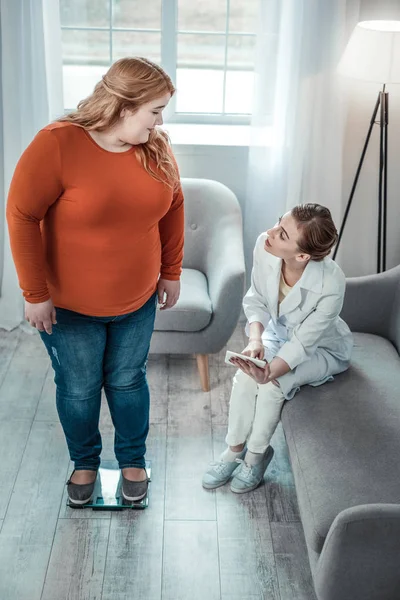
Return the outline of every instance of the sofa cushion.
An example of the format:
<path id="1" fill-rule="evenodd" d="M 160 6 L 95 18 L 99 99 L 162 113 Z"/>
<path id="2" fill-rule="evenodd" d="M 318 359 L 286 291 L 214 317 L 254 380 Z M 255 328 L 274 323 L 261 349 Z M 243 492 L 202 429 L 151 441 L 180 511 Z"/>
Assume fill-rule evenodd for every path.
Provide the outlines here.
<path id="1" fill-rule="evenodd" d="M 184 268 L 181 277 L 181 292 L 180 297 L 176 305 L 170 309 L 163 311 L 157 311 L 155 325 L 154 329 L 160 331 L 184 331 L 189 332 L 198 331 L 204 328 L 209 324 L 212 314 L 212 306 L 210 298 L 208 294 L 208 285 L 206 276 L 201 272 L 197 270 Z"/>
<path id="2" fill-rule="evenodd" d="M 286 403 L 282 413 L 282 420 L 293 470 L 302 521 L 307 542 L 315 552 L 321 552 L 328 531 L 335 517 L 344 509 L 361 504 L 376 503 L 398 503 L 400 498 L 400 358 L 394 346 L 387 340 L 371 334 L 355 334 L 355 345 L 350 370 L 335 377 L 335 381 L 316 388 L 305 386 L 293 400 Z"/>

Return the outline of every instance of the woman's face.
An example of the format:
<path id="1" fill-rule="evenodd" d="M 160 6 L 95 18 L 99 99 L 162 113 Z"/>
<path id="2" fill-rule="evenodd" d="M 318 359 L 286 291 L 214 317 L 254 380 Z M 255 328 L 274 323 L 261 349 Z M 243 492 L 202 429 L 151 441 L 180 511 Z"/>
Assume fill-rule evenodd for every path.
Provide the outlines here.
<path id="1" fill-rule="evenodd" d="M 124 143 L 133 145 L 142 144 L 147 142 L 152 131 L 156 126 L 163 124 L 162 111 L 167 105 L 171 97 L 171 93 L 166 94 L 141 106 L 137 111 L 133 113 L 126 109 L 122 110 L 120 123 L 118 127 L 118 136 Z"/>
<path id="2" fill-rule="evenodd" d="M 267 230 L 268 237 L 265 242 L 264 249 L 271 254 L 284 260 L 292 260 L 294 259 L 300 262 L 306 261 L 311 257 L 307 254 L 304 254 L 299 251 L 297 243 L 300 237 L 300 233 L 296 221 L 290 212 L 289 212 L 282 216 L 272 229 Z"/>

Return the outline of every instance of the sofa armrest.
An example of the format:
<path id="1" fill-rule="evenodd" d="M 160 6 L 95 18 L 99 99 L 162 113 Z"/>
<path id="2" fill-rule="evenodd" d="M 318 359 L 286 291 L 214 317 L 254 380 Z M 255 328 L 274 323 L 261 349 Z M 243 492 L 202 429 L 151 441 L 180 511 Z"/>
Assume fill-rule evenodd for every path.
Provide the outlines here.
<path id="1" fill-rule="evenodd" d="M 226 216 L 219 225 L 218 234 L 213 236 L 208 249 L 206 263 L 206 273 L 212 305 L 213 315 L 209 328 L 213 338 L 214 352 L 218 352 L 226 343 L 236 327 L 240 314 L 244 292 L 245 276 L 245 268 L 243 248 L 242 225 L 240 211 Z"/>
<path id="2" fill-rule="evenodd" d="M 352 507 L 341 512 L 332 523 L 318 562 L 314 571 L 314 582 L 318 600 L 393 600 L 400 597 L 400 574 L 399 567 L 400 545 L 400 504 L 372 504 Z"/>
<path id="3" fill-rule="evenodd" d="M 400 310 L 398 299 L 398 292 L 400 281 L 400 265 L 383 273 L 368 276 L 348 278 L 346 282 L 346 291 L 341 316 L 349 326 L 352 331 L 375 334 L 394 340 L 393 323 L 393 319 Z"/>

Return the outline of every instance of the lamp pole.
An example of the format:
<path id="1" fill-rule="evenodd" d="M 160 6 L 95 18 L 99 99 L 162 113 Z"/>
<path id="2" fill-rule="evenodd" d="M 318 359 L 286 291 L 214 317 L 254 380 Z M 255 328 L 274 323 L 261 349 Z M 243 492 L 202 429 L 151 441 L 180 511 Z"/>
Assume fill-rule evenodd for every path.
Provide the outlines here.
<path id="1" fill-rule="evenodd" d="M 379 93 L 370 122 L 369 128 L 363 148 L 350 194 L 345 211 L 342 224 L 339 231 L 338 240 L 333 255 L 334 260 L 337 254 L 356 189 L 370 139 L 373 127 L 378 122 L 376 119 L 379 107 L 380 109 L 380 122 L 379 175 L 378 214 L 377 264 L 377 272 L 379 273 L 386 270 L 386 249 L 387 227 L 387 166 L 388 144 L 389 102 L 389 96 L 386 90 L 386 84 L 384 84 L 382 89 Z"/>

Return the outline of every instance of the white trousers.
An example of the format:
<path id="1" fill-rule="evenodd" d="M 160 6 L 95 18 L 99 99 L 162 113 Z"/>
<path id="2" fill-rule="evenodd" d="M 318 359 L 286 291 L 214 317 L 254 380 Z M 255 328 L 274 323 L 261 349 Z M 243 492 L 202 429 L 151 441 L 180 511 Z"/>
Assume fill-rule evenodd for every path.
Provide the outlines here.
<path id="1" fill-rule="evenodd" d="M 230 399 L 229 412 L 228 432 L 226 438 L 226 443 L 230 446 L 237 446 L 247 441 L 247 449 L 254 453 L 264 453 L 269 444 L 272 436 L 280 420 L 281 409 L 285 400 L 282 390 L 271 382 L 261 385 L 242 371 L 238 370 L 235 375 Z"/>

